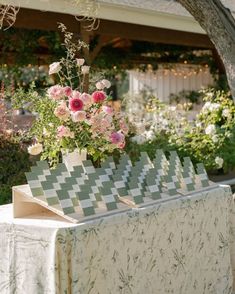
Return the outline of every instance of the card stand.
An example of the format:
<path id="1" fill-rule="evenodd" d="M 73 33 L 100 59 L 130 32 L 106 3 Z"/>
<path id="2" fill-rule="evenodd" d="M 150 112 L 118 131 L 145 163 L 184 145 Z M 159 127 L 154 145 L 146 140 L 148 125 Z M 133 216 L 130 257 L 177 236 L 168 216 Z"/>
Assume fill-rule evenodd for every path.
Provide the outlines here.
<path id="1" fill-rule="evenodd" d="M 118 164 L 113 176 L 112 175 L 112 180 L 114 184 L 114 186 L 117 190 L 120 197 L 127 197 L 128 195 L 128 183 L 132 167 L 132 164 L 130 160 L 128 155 L 123 155 L 120 160 L 119 164 Z"/>
<path id="2" fill-rule="evenodd" d="M 167 194 L 171 195 L 169 196 L 174 196 L 178 194 L 178 189 L 182 188 L 181 187 L 180 182 L 177 175 L 176 170 L 176 164 L 177 158 L 173 153 L 170 158 L 169 163 L 167 174 L 168 175 L 164 176 L 164 184 L 167 190 Z"/>
<path id="3" fill-rule="evenodd" d="M 161 195 L 163 190 L 161 177 L 157 174 L 157 169 L 152 167 L 146 176 L 146 189 L 147 187 L 145 194 L 146 197 L 150 197 L 154 200 L 161 199 Z"/>
<path id="4" fill-rule="evenodd" d="M 50 175 L 52 173 L 51 172 L 48 165 L 46 161 L 41 161 L 36 163 L 38 165 L 31 168 L 31 172 L 25 173 L 28 183 L 31 189 L 31 191 L 34 197 L 40 197 L 41 200 L 46 200 L 44 195 L 43 193 L 43 189 L 41 183 L 42 181 L 46 180 L 46 176 Z"/>
<path id="5" fill-rule="evenodd" d="M 123 179 L 125 183 L 127 183 L 130 176 L 130 174 L 132 167 L 132 163 L 128 155 L 124 154 L 121 158 L 118 165 L 117 164 L 117 169 L 115 170 L 114 175 L 120 175 L 122 179 Z"/>
<path id="6" fill-rule="evenodd" d="M 175 174 L 178 180 L 177 189 L 181 188 L 182 176 L 183 169 L 180 158 L 179 159 L 178 155 L 176 151 L 170 151 L 170 157 L 169 162 L 172 167 L 172 169 L 176 170 L 175 171 Z"/>
<path id="7" fill-rule="evenodd" d="M 116 165 L 113 159 L 113 157 L 109 156 L 111 157 L 108 157 L 105 161 L 101 163 L 101 168 L 104 169 L 105 173 L 110 176 L 114 175 L 116 169 Z"/>
<path id="8" fill-rule="evenodd" d="M 180 189 L 177 191 L 183 195 L 186 195 L 197 190 L 198 190 L 195 170 L 190 158 L 189 157 L 185 157 L 184 160 L 183 170 L 182 174 L 181 189 Z"/>
<path id="9" fill-rule="evenodd" d="M 102 201 L 101 195 L 99 189 L 102 185 L 102 181 L 106 180 L 106 181 L 110 179 L 106 174 L 104 169 L 103 168 L 95 169 L 91 161 L 89 160 L 87 160 L 83 162 L 83 167 L 85 172 L 87 176 L 87 181 L 88 179 L 90 187 L 91 191 L 90 192 L 90 196 L 93 202 L 96 201 Z M 110 172 L 110 171 L 111 170 L 107 171 Z M 106 175 L 106 179 L 105 177 Z"/>
<path id="10" fill-rule="evenodd" d="M 211 184 L 208 177 L 207 173 L 203 164 L 202 163 L 198 163 L 196 166 L 197 174 L 198 183 L 202 188 L 209 187 Z"/>
<path id="11" fill-rule="evenodd" d="M 165 176 L 167 173 L 169 167 L 169 163 L 162 149 L 157 149 L 155 155 L 155 159 L 153 161 L 153 165 L 156 166 L 160 167 L 162 169 L 162 173 L 161 175 Z"/>

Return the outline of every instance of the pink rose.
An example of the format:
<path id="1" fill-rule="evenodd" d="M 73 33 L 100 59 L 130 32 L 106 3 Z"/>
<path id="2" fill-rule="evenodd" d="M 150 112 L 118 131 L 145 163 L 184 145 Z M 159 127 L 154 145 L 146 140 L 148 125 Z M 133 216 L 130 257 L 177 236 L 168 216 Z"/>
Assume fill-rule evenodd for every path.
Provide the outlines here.
<path id="1" fill-rule="evenodd" d="M 70 131 L 70 129 L 69 128 L 62 125 L 58 127 L 57 130 L 57 135 L 59 138 L 66 137 L 74 138 L 74 133 Z"/>
<path id="2" fill-rule="evenodd" d="M 91 95 L 87 94 L 88 93 L 83 93 L 80 97 L 80 98 L 83 102 L 85 106 L 86 104 L 88 106 L 92 104 L 92 99 Z"/>
<path id="3" fill-rule="evenodd" d="M 68 97 L 72 94 L 72 90 L 71 87 L 67 86 L 63 88 L 64 92 L 64 95 Z"/>
<path id="4" fill-rule="evenodd" d="M 69 101 L 69 106 L 72 111 L 75 112 L 79 111 L 83 109 L 83 101 L 81 99 L 77 98 L 71 98 Z"/>
<path id="5" fill-rule="evenodd" d="M 105 100 L 106 98 L 106 94 L 102 91 L 96 91 L 92 94 L 92 98 L 95 103 L 99 103 Z"/>
<path id="6" fill-rule="evenodd" d="M 72 120 L 75 122 L 80 122 L 85 120 L 86 118 L 86 112 L 84 111 L 78 111 L 73 113 L 72 114 Z"/>
<path id="7" fill-rule="evenodd" d="M 66 120 L 70 117 L 70 113 L 69 109 L 68 109 L 65 101 L 62 102 L 56 107 L 54 112 L 55 116 L 56 116 L 60 119 L 62 120 Z"/>
<path id="8" fill-rule="evenodd" d="M 74 98 L 80 98 L 81 94 L 79 91 L 74 90 L 72 93 L 71 97 Z"/>
<path id="9" fill-rule="evenodd" d="M 123 149 L 124 148 L 126 143 L 124 142 L 126 141 L 123 141 L 118 144 L 118 148 Z"/>
<path id="10" fill-rule="evenodd" d="M 55 86 L 50 87 L 47 91 L 48 96 L 52 99 L 57 100 L 61 100 L 59 99 L 63 98 L 64 94 L 64 88 L 59 85 L 55 85 Z"/>
<path id="11" fill-rule="evenodd" d="M 118 144 L 122 142 L 124 142 L 125 137 L 124 136 L 121 132 L 113 132 L 110 137 L 112 143 L 114 144 Z"/>
<path id="12" fill-rule="evenodd" d="M 113 113 L 113 108 L 108 106 L 102 106 L 103 113 L 104 112 L 107 114 L 112 115 Z"/>
<path id="13" fill-rule="evenodd" d="M 125 121 L 123 120 L 121 120 L 120 123 L 120 128 L 121 130 L 125 135 L 128 134 L 129 130 L 129 128 Z"/>

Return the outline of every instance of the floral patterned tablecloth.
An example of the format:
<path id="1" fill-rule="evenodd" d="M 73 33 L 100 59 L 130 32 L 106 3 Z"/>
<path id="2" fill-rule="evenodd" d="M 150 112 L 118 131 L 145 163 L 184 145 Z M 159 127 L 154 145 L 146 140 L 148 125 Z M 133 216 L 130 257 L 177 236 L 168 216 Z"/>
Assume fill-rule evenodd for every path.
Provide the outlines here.
<path id="1" fill-rule="evenodd" d="M 117 214 L 104 218 L 77 225 L 73 225 L 54 218 L 47 219 L 42 216 L 24 219 L 13 219 L 11 212 L 13 206 L 9 205 L 0 207 L 0 294 L 102 294 L 165 294 L 169 293 L 180 294 L 231 294 L 233 281 L 232 274 L 233 249 L 234 245 L 231 215 L 235 216 L 232 210 L 232 195 L 229 187 L 219 187 L 189 196 L 137 210 Z"/>

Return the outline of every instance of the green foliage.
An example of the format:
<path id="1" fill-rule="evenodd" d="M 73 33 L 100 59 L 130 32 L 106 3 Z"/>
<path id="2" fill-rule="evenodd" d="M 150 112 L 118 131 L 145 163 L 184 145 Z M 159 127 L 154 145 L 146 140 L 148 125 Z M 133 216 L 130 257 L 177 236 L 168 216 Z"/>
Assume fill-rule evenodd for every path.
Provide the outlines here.
<path id="1" fill-rule="evenodd" d="M 214 89 L 207 89 L 200 93 L 205 103 L 202 109 L 194 121 L 186 121 L 187 111 L 185 117 L 178 112 L 176 107 L 169 106 L 157 103 L 151 105 L 149 113 L 148 108 L 149 102 L 144 105 L 139 105 L 139 100 L 133 97 L 132 106 L 127 112 L 129 118 L 135 127 L 135 136 L 129 138 L 129 144 L 127 144 L 126 150 L 135 161 L 141 151 L 147 151 L 151 157 L 154 156 L 156 149 L 162 148 L 164 151 L 177 150 L 180 157 L 190 156 L 194 163 L 203 162 L 208 171 L 219 171 L 227 172 L 235 167 L 235 105 L 231 98 L 230 94 L 223 91 L 218 91 Z M 139 112 L 137 118 L 131 110 L 135 110 L 135 104 L 137 104 Z"/>
<path id="2" fill-rule="evenodd" d="M 12 202 L 11 201 L 12 186 L 14 186 L 26 183 L 26 179 L 24 173 L 28 171 L 30 167 L 31 163 L 30 162 L 29 155 L 21 143 L 20 144 L 19 138 L 15 138 L 11 136 L 7 136 L 0 132 L 0 205 Z"/>
<path id="3" fill-rule="evenodd" d="M 202 102 L 202 96 L 203 96 L 201 92 L 197 91 L 188 91 L 184 90 L 176 94 L 171 94 L 170 97 L 170 102 L 180 103 L 189 102 L 195 104 L 200 104 L 198 103 Z"/>

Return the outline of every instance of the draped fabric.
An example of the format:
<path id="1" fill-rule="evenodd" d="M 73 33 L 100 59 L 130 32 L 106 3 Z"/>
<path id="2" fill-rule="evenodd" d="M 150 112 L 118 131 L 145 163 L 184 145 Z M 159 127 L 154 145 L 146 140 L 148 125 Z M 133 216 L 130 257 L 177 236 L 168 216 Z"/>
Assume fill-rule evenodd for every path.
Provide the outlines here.
<path id="1" fill-rule="evenodd" d="M 232 275 L 233 265 L 234 229 L 233 220 L 235 216 L 233 209 L 232 195 L 229 187 L 220 187 L 211 190 L 200 192 L 190 196 L 123 213 L 116 214 L 77 225 L 70 224 L 54 218 L 47 219 L 42 216 L 24 219 L 13 219 L 11 214 L 12 206 L 10 205 L 0 207 L 0 294 L 70 294 L 144 294 L 164 294 L 168 293 L 181 294 L 231 294 L 233 279 Z"/>

